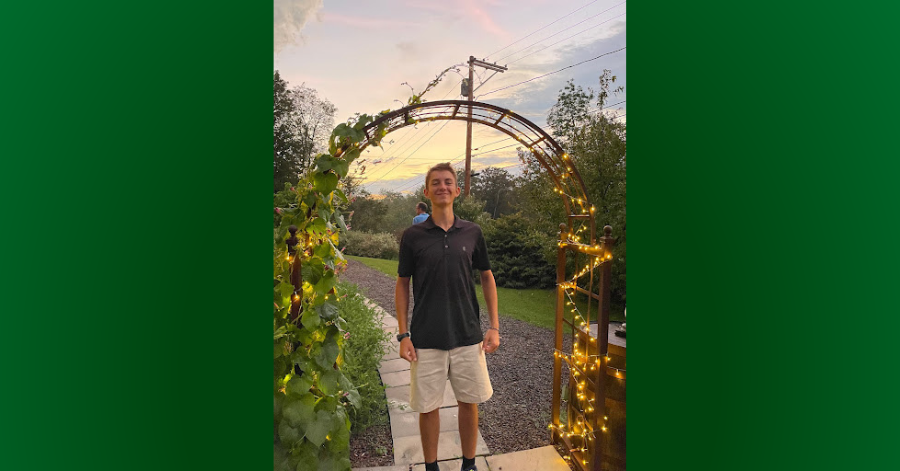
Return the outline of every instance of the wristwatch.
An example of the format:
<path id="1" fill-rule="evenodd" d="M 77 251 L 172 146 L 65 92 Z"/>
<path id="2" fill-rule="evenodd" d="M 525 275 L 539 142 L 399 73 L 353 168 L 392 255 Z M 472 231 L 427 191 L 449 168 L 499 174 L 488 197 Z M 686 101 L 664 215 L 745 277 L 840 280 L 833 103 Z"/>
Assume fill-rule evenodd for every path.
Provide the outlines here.
<path id="1" fill-rule="evenodd" d="M 402 339 L 411 337 L 409 332 L 405 332 L 407 333 L 403 333 L 396 336 L 398 342 L 402 341 Z"/>

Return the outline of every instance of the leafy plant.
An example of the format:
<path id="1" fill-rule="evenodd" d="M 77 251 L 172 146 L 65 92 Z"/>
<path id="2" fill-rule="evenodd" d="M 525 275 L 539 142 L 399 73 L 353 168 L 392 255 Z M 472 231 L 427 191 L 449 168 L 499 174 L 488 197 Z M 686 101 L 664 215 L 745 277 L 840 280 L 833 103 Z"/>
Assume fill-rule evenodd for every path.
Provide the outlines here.
<path id="1" fill-rule="evenodd" d="M 358 407 L 350 409 L 351 431 L 355 433 L 362 432 L 371 425 L 385 423 L 387 419 L 387 403 L 378 371 L 383 353 L 389 342 L 390 335 L 382 327 L 382 314 L 367 306 L 355 285 L 342 283 L 339 286 L 342 297 L 339 310 L 340 317 L 346 321 L 349 330 L 345 335 L 343 355 L 344 363 L 342 367 L 343 372 L 357 388 L 360 395 L 360 403 Z"/>
<path id="2" fill-rule="evenodd" d="M 297 182 L 295 199 L 280 211 L 281 218 L 274 242 L 274 364 L 274 438 L 275 470 L 349 470 L 350 408 L 359 408 L 362 402 L 359 392 L 342 370 L 348 323 L 340 315 L 341 295 L 336 276 L 347 264 L 337 247 L 340 232 L 347 229 L 338 205 L 349 201 L 339 186 L 339 180 L 348 174 L 350 163 L 360 155 L 359 146 L 367 138 L 362 129 L 374 118 L 361 114 L 355 122 L 342 123 L 335 128 L 328 141 L 329 153 L 318 154 L 313 167 Z M 377 145 L 386 132 L 381 128 L 376 130 L 371 142 Z"/>

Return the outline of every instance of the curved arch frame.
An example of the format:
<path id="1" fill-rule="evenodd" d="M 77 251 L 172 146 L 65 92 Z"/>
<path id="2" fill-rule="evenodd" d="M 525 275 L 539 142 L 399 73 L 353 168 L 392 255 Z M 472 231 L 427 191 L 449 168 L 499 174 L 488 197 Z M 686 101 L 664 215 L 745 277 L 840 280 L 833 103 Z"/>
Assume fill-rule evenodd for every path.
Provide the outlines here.
<path id="1" fill-rule="evenodd" d="M 594 430 L 606 430 L 606 412 L 606 382 L 615 380 L 606 377 L 614 372 L 616 380 L 624 381 L 624 370 L 609 366 L 610 357 L 608 341 L 609 315 L 609 286 L 613 239 L 610 226 L 604 227 L 605 235 L 598 242 L 595 231 L 594 207 L 590 204 L 582 178 L 561 146 L 541 128 L 522 116 L 508 109 L 486 103 L 463 100 L 442 100 L 411 105 L 379 116 L 363 128 L 366 137 L 358 146 L 360 152 L 393 131 L 422 122 L 449 120 L 468 121 L 493 128 L 511 137 L 530 150 L 531 154 L 548 173 L 566 210 L 568 226 L 561 225 L 559 236 L 557 268 L 557 295 L 552 413 L 553 442 L 562 444 L 570 450 L 569 455 L 578 458 L 572 461 L 582 471 L 588 468 L 583 452 L 591 456 L 591 471 L 598 471 L 604 466 L 624 471 L 624 441 L 612 443 L 622 453 L 618 455 L 598 446 L 599 440 L 592 445 L 586 445 L 582 437 L 577 456 L 573 454 L 576 446 L 561 429 L 559 419 L 561 403 L 561 359 L 593 354 L 599 356 L 597 373 L 593 374 L 588 389 L 594 395 L 594 399 L 604 413 L 595 413 L 591 421 Z M 564 306 L 567 299 L 571 301 L 570 290 L 573 297 L 577 292 L 588 295 L 586 316 L 578 315 L 582 323 L 576 327 L 575 310 L 571 320 L 564 317 Z M 563 330 L 566 325 L 571 329 L 573 338 L 584 339 L 586 348 L 580 353 L 576 347 L 569 355 L 561 355 Z M 588 256 L 588 265 L 570 279 L 566 276 L 567 253 L 584 256 Z M 596 342 L 587 342 L 590 331 L 583 328 L 591 319 L 591 306 L 595 301 L 598 320 Z M 588 418 L 583 409 L 568 402 L 566 413 L 571 419 L 580 413 L 587 425 Z M 568 374 L 570 389 L 576 383 L 573 373 L 580 365 L 568 360 L 569 364 Z M 621 412 L 622 427 L 618 434 L 624 437 L 624 408 Z M 580 235 L 587 228 L 590 241 L 582 241 Z M 586 363 L 581 362 L 582 374 L 587 374 Z"/>
<path id="2" fill-rule="evenodd" d="M 362 152 L 382 129 L 386 134 L 405 127 L 423 122 L 446 120 L 469 121 L 493 128 L 515 139 L 531 151 L 532 155 L 548 173 L 555 185 L 554 191 L 559 195 L 566 210 L 569 233 L 567 239 L 571 242 L 583 244 L 578 234 L 586 229 L 590 230 L 587 246 L 596 244 L 594 208 L 590 203 L 581 177 L 568 155 L 554 139 L 534 123 L 511 110 L 487 103 L 463 100 L 442 100 L 411 105 L 380 116 L 363 129 L 367 139 L 359 147 Z M 471 119 L 468 113 L 471 106 Z"/>

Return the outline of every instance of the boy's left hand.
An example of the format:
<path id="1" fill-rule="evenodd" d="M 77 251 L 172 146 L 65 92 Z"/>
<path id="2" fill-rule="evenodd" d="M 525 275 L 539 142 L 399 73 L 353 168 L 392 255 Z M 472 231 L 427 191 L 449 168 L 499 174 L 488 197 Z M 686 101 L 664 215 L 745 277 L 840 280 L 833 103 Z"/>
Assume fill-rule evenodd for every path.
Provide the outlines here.
<path id="1" fill-rule="evenodd" d="M 487 353 L 493 353 L 499 347 L 500 343 L 500 336 L 498 331 L 493 329 L 488 329 L 484 336 L 483 346 L 483 350 Z"/>

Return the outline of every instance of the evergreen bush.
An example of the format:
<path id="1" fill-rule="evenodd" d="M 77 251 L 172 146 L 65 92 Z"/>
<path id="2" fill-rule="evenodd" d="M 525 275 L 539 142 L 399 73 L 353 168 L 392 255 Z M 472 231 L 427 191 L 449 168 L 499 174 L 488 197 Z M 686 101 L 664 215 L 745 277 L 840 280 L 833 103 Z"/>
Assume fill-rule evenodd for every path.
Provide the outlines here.
<path id="1" fill-rule="evenodd" d="M 344 254 L 373 258 L 396 260 L 399 258 L 399 243 L 391 233 L 374 233 L 355 231 L 349 231 L 340 238 L 339 248 L 343 250 Z"/>
<path id="2" fill-rule="evenodd" d="M 515 289 L 536 288 L 549 288 L 555 285 L 555 267 L 546 262 L 543 252 L 548 244 L 553 243 L 551 238 L 531 228 L 527 219 L 519 213 L 492 220 L 482 226 L 488 248 L 493 273 L 498 286 Z"/>

